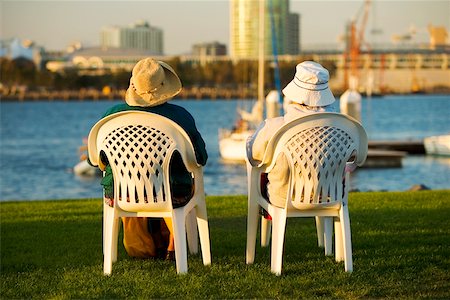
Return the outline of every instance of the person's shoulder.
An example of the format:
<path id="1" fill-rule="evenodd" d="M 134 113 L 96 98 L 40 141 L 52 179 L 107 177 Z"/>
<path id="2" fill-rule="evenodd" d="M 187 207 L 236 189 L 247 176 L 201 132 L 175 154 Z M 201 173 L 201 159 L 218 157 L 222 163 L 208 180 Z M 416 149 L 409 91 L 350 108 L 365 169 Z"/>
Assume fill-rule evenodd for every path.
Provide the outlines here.
<path id="1" fill-rule="evenodd" d="M 162 105 L 169 109 L 176 111 L 182 111 L 189 112 L 185 108 L 179 105 L 171 103 L 170 103 L 167 102 Z"/>
<path id="2" fill-rule="evenodd" d="M 103 116 L 104 117 L 118 112 L 125 111 L 130 109 L 128 105 L 125 103 L 121 103 L 113 106 L 108 109 Z"/>
<path id="3" fill-rule="evenodd" d="M 283 125 L 285 121 L 284 116 L 277 116 L 279 117 L 270 118 L 266 119 L 265 122 L 265 126 L 270 127 L 278 126 L 276 127 L 278 127 Z"/>
<path id="4" fill-rule="evenodd" d="M 170 112 L 171 114 L 176 115 L 180 115 L 184 117 L 186 117 L 193 118 L 192 114 L 185 108 L 179 105 L 171 103 L 166 103 L 162 105 L 164 109 Z"/>

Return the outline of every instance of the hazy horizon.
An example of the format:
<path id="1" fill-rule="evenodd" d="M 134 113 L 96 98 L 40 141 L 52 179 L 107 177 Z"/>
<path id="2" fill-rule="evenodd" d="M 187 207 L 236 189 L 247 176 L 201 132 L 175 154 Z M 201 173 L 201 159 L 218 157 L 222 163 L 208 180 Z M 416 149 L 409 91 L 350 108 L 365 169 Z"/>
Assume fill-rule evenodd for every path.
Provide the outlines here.
<path id="1" fill-rule="evenodd" d="M 0 5 L 0 13 L 1 17 L 0 28 L 1 39 L 14 38 L 29 39 L 49 50 L 62 50 L 76 42 L 80 42 L 86 47 L 98 46 L 100 42 L 100 32 L 102 27 L 116 25 L 125 26 L 140 20 L 145 20 L 152 26 L 160 28 L 164 31 L 164 54 L 171 55 L 189 53 L 193 44 L 216 41 L 229 46 L 229 1 L 222 0 L 198 1 L 187 0 L 161 1 L 43 1 L 1 0 Z M 450 32 L 450 0 L 422 0 L 420 1 L 372 1 L 367 22 L 365 38 L 371 43 L 391 43 L 391 36 L 408 34 L 413 27 L 417 31 L 411 43 L 428 42 L 427 26 L 431 24 L 435 26 L 444 26 Z M 290 11 L 301 14 L 300 25 L 300 41 L 303 48 L 312 45 L 329 45 L 338 43 L 338 38 L 344 34 L 346 23 L 358 14 L 364 4 L 364 0 L 346 1 L 329 0 L 322 1 L 290 0 Z M 376 35 L 372 34 L 374 29 L 380 33 Z M 357 20 L 361 22 L 362 12 Z"/>

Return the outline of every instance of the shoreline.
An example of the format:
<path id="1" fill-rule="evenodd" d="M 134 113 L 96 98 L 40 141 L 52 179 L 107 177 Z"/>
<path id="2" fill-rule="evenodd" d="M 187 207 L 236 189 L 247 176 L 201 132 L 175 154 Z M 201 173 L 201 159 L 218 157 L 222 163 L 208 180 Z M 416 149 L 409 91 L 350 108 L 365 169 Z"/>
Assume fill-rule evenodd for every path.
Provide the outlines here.
<path id="1" fill-rule="evenodd" d="M 11 94 L 4 94 L 0 95 L 0 102 L 19 102 L 42 101 L 62 101 L 66 102 L 71 101 L 112 101 L 124 99 L 126 90 L 116 90 L 106 93 L 99 90 L 92 89 L 82 90 L 41 91 L 28 91 Z M 252 90 L 240 88 L 236 89 L 226 88 L 183 88 L 179 95 L 175 96 L 173 100 L 252 100 L 257 98 L 257 92 Z M 380 98 L 391 95 L 450 95 L 450 89 L 437 92 L 405 93 L 372 94 L 370 98 Z M 343 92 L 338 91 L 333 93 L 337 99 L 341 96 Z M 363 98 L 368 95 L 362 93 Z"/>

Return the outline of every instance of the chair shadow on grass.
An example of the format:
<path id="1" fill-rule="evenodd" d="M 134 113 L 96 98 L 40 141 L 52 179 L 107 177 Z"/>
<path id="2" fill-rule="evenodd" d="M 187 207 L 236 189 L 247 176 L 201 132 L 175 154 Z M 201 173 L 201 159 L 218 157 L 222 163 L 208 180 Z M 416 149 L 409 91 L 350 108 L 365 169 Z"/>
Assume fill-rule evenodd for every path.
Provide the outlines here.
<path id="1" fill-rule="evenodd" d="M 246 266 L 245 261 L 246 237 L 246 216 L 239 216 L 241 217 L 210 218 L 211 244 L 213 263 L 235 263 L 246 268 L 255 269 L 259 269 L 265 272 L 270 272 L 270 245 L 267 247 L 260 247 L 260 233 L 258 230 L 255 260 L 253 265 Z M 296 219 L 288 220 L 289 225 L 286 230 L 285 248 L 283 258 L 284 261 L 285 275 L 299 274 L 306 274 L 319 265 L 330 266 L 337 269 L 342 268 L 342 265 L 335 263 L 334 257 L 325 257 L 323 248 L 318 247 L 317 242 L 315 223 L 314 218 L 308 218 L 304 219 Z"/>

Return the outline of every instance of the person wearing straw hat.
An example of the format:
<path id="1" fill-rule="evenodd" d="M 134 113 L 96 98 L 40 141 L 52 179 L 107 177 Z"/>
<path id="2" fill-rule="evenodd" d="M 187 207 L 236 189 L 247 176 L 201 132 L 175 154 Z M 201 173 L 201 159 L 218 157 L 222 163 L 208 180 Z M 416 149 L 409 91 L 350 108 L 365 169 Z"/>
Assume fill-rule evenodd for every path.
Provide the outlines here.
<path id="1" fill-rule="evenodd" d="M 208 157 L 204 140 L 196 127 L 194 119 L 190 113 L 182 107 L 167 102 L 182 90 L 181 81 L 171 66 L 166 63 L 148 57 L 139 61 L 133 68 L 129 86 L 125 96 L 125 102 L 114 106 L 107 110 L 103 117 L 110 115 L 117 112 L 135 110 L 155 113 L 170 119 L 182 127 L 189 136 L 194 147 L 197 162 L 201 165 L 205 166 Z M 171 178 L 172 200 L 174 206 L 182 206 L 192 197 L 193 189 L 193 181 L 192 177 L 185 167 L 180 155 L 175 154 L 170 167 Z M 161 251 L 161 241 L 162 237 L 160 225 L 164 225 L 163 221 L 158 223 L 154 219 L 149 221 L 149 227 L 155 243 L 156 253 L 143 254 L 130 248 L 126 251 L 132 256 L 156 256 L 170 260 L 174 260 L 174 250 L 173 237 L 170 232 L 169 244 L 167 248 L 167 253 Z M 101 183 L 104 189 L 105 201 L 112 206 L 114 202 L 113 176 L 111 168 L 108 164 Z M 171 219 L 165 219 L 168 229 L 172 232 Z M 127 233 L 126 227 L 132 218 L 124 222 L 125 236 Z"/>
<path id="2" fill-rule="evenodd" d="M 293 79 L 282 91 L 284 95 L 290 103 L 286 107 L 284 116 L 268 119 L 262 122 L 256 130 L 254 134 L 247 139 L 247 156 L 251 164 L 255 166 L 262 160 L 268 143 L 270 139 L 280 127 L 289 122 L 307 115 L 322 112 L 335 112 L 333 105 L 335 99 L 328 85 L 329 77 L 329 72 L 318 63 L 311 61 L 304 61 L 296 66 L 296 72 Z M 275 165 L 271 172 L 263 179 L 267 184 L 267 193 L 272 204 L 283 208 L 288 187 L 289 174 L 288 165 L 285 157 L 281 154 L 277 160 Z"/>

